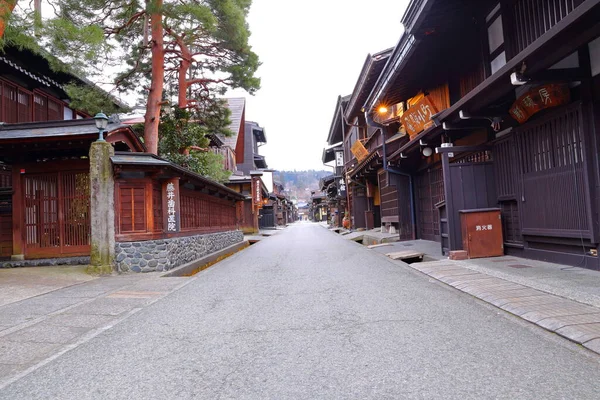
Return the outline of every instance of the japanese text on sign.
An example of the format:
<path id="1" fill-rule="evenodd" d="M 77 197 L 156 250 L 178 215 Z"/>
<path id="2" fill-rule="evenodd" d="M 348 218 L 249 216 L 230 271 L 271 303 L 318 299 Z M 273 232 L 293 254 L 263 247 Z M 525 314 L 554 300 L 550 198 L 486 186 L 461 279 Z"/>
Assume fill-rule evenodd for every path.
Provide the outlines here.
<path id="1" fill-rule="evenodd" d="M 568 85 L 562 84 L 548 84 L 532 88 L 517 99 L 509 111 L 512 117 L 520 123 L 524 123 L 535 114 L 545 109 L 561 105 L 566 104 L 570 101 L 570 94 Z"/>
<path id="2" fill-rule="evenodd" d="M 476 227 L 476 231 L 490 231 L 494 228 L 493 227 L 490 223 L 489 225 L 477 225 Z"/>
<path id="3" fill-rule="evenodd" d="M 255 182 L 255 203 L 257 204 L 261 204 L 262 199 L 261 190 L 260 180 L 256 179 Z"/>
<path id="4" fill-rule="evenodd" d="M 175 203 L 175 187 L 173 183 L 168 183 L 166 187 L 167 197 L 167 232 L 177 232 L 176 214 Z"/>
<path id="5" fill-rule="evenodd" d="M 404 112 L 400 120 L 402 124 L 411 137 L 419 133 L 425 129 L 427 124 L 431 121 L 431 117 L 438 112 L 427 96 L 425 96 L 413 106 Z"/>

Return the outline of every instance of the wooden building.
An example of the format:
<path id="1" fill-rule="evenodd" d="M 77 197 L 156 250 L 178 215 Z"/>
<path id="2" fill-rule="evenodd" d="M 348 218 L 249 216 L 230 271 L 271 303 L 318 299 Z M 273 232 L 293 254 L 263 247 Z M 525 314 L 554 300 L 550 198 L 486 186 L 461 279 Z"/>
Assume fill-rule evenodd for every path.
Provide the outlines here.
<path id="1" fill-rule="evenodd" d="M 261 178 L 262 174 L 260 171 L 253 171 L 248 175 L 232 175 L 226 185 L 227 187 L 244 196 L 244 200 L 241 206 L 241 212 L 240 229 L 245 233 L 257 233 L 260 228 L 260 211 L 265 205 L 269 205 L 269 193 L 264 183 Z"/>
<path id="2" fill-rule="evenodd" d="M 10 181 L 5 183 L 10 189 L 11 195 L 4 207 L 2 217 L 3 257 L 22 256 L 26 258 L 45 258 L 89 255 L 89 210 L 90 206 L 89 167 L 88 155 L 90 144 L 98 138 L 98 131 L 92 119 L 81 119 L 38 123 L 5 124 L 0 127 L 0 161 L 11 170 Z M 143 146 L 128 126 L 115 123 L 108 125 L 106 140 L 122 150 L 143 151 Z M 9 230 L 12 234 L 11 246 L 7 243 Z"/>
<path id="3" fill-rule="evenodd" d="M 406 29 L 364 105 L 371 126 L 394 132 L 406 133 L 396 150 L 389 149 L 383 154 L 393 174 L 399 176 L 398 192 L 413 193 L 409 199 L 398 195 L 397 204 L 409 212 L 399 213 L 399 224 L 410 228 L 417 238 L 439 241 L 444 252 L 463 248 L 459 211 L 495 207 L 501 210 L 505 251 L 509 254 L 599 269 L 600 222 L 598 217 L 600 177 L 598 170 L 598 139 L 600 116 L 600 0 L 555 1 L 507 0 L 484 0 L 467 4 L 457 0 L 412 0 L 402 20 Z M 394 112 L 382 116 L 376 115 L 381 105 Z"/>
<path id="4" fill-rule="evenodd" d="M 43 58 L 27 52 L 8 49 L 0 58 L 0 148 L 0 258 L 20 260 L 90 256 L 92 231 L 91 216 L 98 207 L 93 201 L 96 188 L 90 183 L 90 147 L 100 136 L 94 120 L 84 113 L 70 107 L 63 85 L 74 80 L 87 84 L 73 75 L 52 72 Z M 114 221 L 110 218 L 109 225 L 114 226 L 114 237 L 108 237 L 107 242 L 115 244 L 115 267 L 120 271 L 142 271 L 165 270 L 200 257 L 207 251 L 215 251 L 244 240 L 238 228 L 242 217 L 241 206 L 244 196 L 226 187 L 153 155 L 144 153 L 145 148 L 130 126 L 112 117 L 103 133 L 114 155 L 104 160 L 111 171 L 101 178 L 114 196 Z M 145 250 L 143 254 L 131 250 L 133 245 Z"/>

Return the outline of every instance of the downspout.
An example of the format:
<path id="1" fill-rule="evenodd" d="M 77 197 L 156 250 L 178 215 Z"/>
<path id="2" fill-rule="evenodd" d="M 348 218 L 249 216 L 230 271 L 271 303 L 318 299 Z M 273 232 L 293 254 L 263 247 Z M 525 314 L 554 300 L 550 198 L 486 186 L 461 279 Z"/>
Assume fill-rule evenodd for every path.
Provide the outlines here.
<path id="1" fill-rule="evenodd" d="M 398 175 L 405 176 L 409 178 L 409 187 L 411 210 L 412 227 L 413 233 L 413 237 L 416 237 L 415 233 L 416 225 L 416 218 L 415 203 L 413 190 L 413 177 L 412 175 L 388 166 L 387 155 L 385 134 L 385 130 L 386 126 L 376 122 L 372 119 L 369 112 L 365 111 L 365 118 L 367 125 L 379 129 L 381 133 L 382 139 L 383 165 L 384 171 Z"/>

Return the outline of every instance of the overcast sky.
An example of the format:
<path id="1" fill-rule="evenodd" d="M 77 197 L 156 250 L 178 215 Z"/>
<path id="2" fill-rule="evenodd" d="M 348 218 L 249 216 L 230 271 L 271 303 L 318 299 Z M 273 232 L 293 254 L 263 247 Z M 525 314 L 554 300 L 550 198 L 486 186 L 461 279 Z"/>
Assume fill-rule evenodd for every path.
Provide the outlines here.
<path id="1" fill-rule="evenodd" d="M 367 55 L 395 46 L 402 31 L 400 21 L 407 4 L 408 0 L 311 0 L 297 1 L 253 0 L 248 20 L 252 34 L 250 43 L 262 62 L 257 74 L 262 80 L 260 89 L 253 97 L 241 90 L 228 92 L 228 97 L 247 97 L 246 119 L 257 122 L 265 129 L 268 143 L 259 149 L 270 168 L 281 170 L 327 169 L 321 162 L 322 150 L 326 142 L 338 95 L 346 95 L 352 92 Z"/>

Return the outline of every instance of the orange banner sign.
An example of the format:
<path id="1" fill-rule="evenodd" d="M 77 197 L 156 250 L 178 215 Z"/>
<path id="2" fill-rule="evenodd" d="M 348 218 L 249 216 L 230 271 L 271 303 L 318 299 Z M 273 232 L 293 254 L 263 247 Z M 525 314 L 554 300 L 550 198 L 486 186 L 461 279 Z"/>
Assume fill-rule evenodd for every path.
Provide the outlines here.
<path id="1" fill-rule="evenodd" d="M 411 138 L 425 129 L 427 124 L 431 122 L 431 117 L 438 112 L 427 96 L 424 96 L 421 100 L 404 112 L 400 119 L 401 123 L 405 128 Z"/>
<path id="2" fill-rule="evenodd" d="M 358 139 L 357 141 L 355 141 L 351 148 L 352 153 L 357 159 L 360 162 L 365 159 L 368 155 L 368 151 L 364 146 Z"/>
<path id="3" fill-rule="evenodd" d="M 532 88 L 518 98 L 512 106 L 509 112 L 511 116 L 521 124 L 525 122 L 535 114 L 545 109 L 558 106 L 569 103 L 570 99 L 570 93 L 568 85 L 564 84 L 547 84 Z"/>

